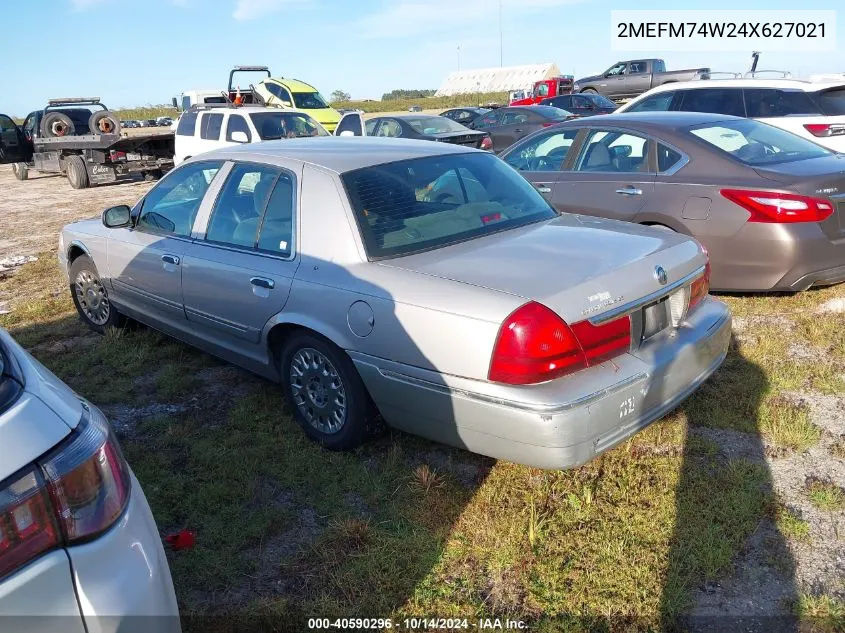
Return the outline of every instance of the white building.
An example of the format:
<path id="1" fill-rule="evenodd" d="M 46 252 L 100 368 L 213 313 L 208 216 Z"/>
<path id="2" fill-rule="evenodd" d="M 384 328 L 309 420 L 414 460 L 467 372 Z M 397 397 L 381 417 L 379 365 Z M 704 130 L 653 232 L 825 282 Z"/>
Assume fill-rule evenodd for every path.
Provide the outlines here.
<path id="1" fill-rule="evenodd" d="M 539 64 L 454 71 L 449 74 L 438 89 L 435 96 L 447 96 L 479 92 L 503 92 L 522 89 L 531 86 L 537 81 L 557 76 L 561 74 L 556 64 L 552 63 Z"/>

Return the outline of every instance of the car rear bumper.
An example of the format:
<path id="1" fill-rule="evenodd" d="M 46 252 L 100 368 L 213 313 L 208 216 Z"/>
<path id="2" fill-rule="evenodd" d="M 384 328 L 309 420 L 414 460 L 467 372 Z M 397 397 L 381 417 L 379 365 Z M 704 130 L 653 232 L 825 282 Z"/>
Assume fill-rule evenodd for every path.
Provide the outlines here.
<path id="1" fill-rule="evenodd" d="M 573 375 L 538 385 L 512 387 L 436 374 L 353 353 L 352 357 L 377 406 L 389 424 L 406 431 L 492 457 L 543 468 L 568 468 L 578 466 L 620 443 L 676 407 L 719 367 L 726 356 L 731 334 L 731 316 L 724 303 L 708 297 L 692 314 L 685 325 L 675 331 L 665 331 L 649 339 L 636 351 Z"/>

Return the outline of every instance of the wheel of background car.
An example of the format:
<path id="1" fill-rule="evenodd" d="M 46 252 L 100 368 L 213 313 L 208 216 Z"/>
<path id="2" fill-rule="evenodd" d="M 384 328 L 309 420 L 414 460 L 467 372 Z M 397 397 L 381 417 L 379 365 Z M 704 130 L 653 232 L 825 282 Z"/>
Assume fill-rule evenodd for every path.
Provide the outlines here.
<path id="1" fill-rule="evenodd" d="M 650 228 L 652 228 L 669 232 L 677 232 L 672 228 L 662 224 L 649 224 Z"/>
<path id="2" fill-rule="evenodd" d="M 59 137 L 70 136 L 75 133 L 75 127 L 72 120 L 66 115 L 59 112 L 47 112 L 42 119 L 41 124 L 41 133 L 43 137 L 50 138 L 55 138 Z"/>
<path id="3" fill-rule="evenodd" d="M 597 90 L 596 90 L 592 88 L 586 88 L 581 91 L 582 94 L 598 94 Z"/>
<path id="4" fill-rule="evenodd" d="M 292 334 L 284 343 L 280 357 L 280 372 L 284 391 L 293 412 L 294 417 L 309 438 L 330 450 L 349 450 L 361 444 L 376 427 L 375 408 L 370 399 L 365 387 L 352 362 L 344 352 L 326 339 L 306 331 L 300 331 Z"/>
<path id="5" fill-rule="evenodd" d="M 23 181 L 28 180 L 28 166 L 24 163 L 19 162 L 17 163 L 13 163 L 12 167 L 13 173 L 18 180 Z"/>
<path id="6" fill-rule="evenodd" d="M 158 170 L 149 171 L 144 173 L 144 180 L 149 182 L 150 181 L 154 181 L 159 180 L 163 175 L 163 173 L 160 169 Z"/>
<path id="7" fill-rule="evenodd" d="M 73 302 L 82 320 L 93 330 L 102 334 L 110 327 L 119 327 L 123 321 L 123 317 L 110 302 L 105 286 L 100 279 L 96 268 L 92 260 L 86 255 L 81 255 L 74 260 L 69 269 L 70 291 Z"/>
<path id="8" fill-rule="evenodd" d="M 83 159 L 78 155 L 73 155 L 65 159 L 66 170 L 66 174 L 72 188 L 77 189 L 83 189 L 88 187 L 90 183 L 88 173 Z"/>
<path id="9" fill-rule="evenodd" d="M 92 114 L 88 122 L 89 129 L 92 134 L 119 134 L 121 129 L 121 125 L 118 117 L 109 111 L 105 110 L 101 110 Z"/>

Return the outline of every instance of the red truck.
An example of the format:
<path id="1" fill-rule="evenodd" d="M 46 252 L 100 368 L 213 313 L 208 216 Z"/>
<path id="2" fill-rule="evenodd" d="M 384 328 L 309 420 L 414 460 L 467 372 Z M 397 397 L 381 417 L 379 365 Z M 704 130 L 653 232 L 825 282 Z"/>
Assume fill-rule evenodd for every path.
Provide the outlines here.
<path id="1" fill-rule="evenodd" d="M 536 81 L 529 95 L 525 98 L 512 100 L 509 105 L 513 106 L 538 104 L 544 99 L 555 96 L 572 94 L 573 89 L 574 79 L 574 75 L 563 75 L 538 81 Z"/>

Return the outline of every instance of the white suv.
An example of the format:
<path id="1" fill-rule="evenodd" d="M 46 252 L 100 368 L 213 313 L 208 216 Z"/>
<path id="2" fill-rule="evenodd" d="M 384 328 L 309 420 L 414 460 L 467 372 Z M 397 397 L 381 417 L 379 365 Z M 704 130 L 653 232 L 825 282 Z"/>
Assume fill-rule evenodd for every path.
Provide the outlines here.
<path id="1" fill-rule="evenodd" d="M 314 119 L 303 111 L 260 106 L 206 105 L 193 107 L 182 113 L 176 125 L 174 161 L 176 165 L 195 155 L 224 147 L 245 143 L 255 143 L 267 140 L 308 136 L 329 136 L 328 132 Z"/>
<path id="2" fill-rule="evenodd" d="M 96 407 L 83 400 L 20 347 L 0 327 L 0 623 L 2 633 L 61 630 L 72 632 L 141 630 L 135 623 L 155 622 L 155 631 L 179 632 L 180 628 L 177 605 L 168 565 L 155 522 L 139 484 L 126 462 L 105 417 Z"/>
<path id="3" fill-rule="evenodd" d="M 651 111 L 690 111 L 722 114 L 753 118 L 789 131 L 839 152 L 845 152 L 845 80 L 814 82 L 791 79 L 773 79 L 749 78 L 745 79 L 705 80 L 664 84 L 649 91 L 619 108 L 616 113 Z"/>

